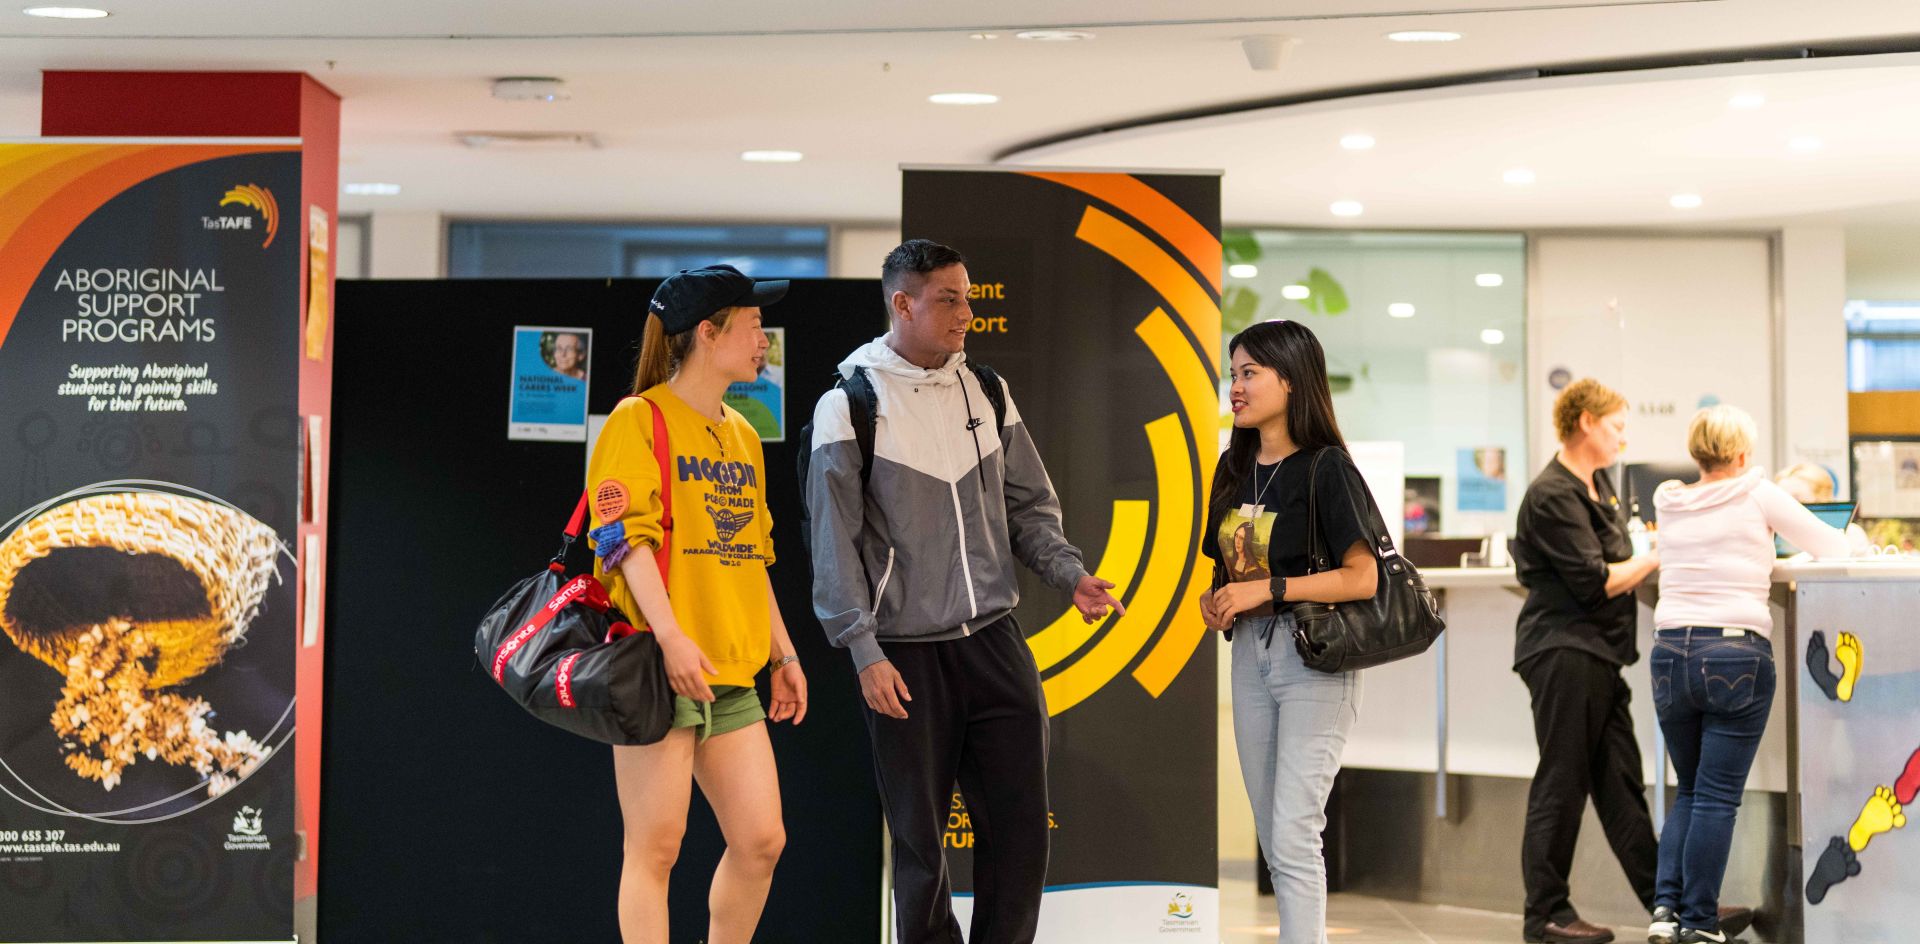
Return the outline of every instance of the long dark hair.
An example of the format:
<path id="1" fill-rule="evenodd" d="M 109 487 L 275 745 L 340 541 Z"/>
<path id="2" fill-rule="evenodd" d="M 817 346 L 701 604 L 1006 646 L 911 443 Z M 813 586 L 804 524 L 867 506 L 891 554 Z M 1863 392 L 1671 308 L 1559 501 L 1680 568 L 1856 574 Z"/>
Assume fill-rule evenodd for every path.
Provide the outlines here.
<path id="1" fill-rule="evenodd" d="M 1314 450 L 1324 447 L 1347 449 L 1333 410 L 1324 351 L 1314 334 L 1298 321 L 1281 320 L 1256 323 L 1232 337 L 1227 351 L 1243 349 L 1254 363 L 1274 370 L 1290 387 L 1286 419 L 1289 434 L 1301 450 Z M 1217 514 L 1232 506 L 1244 483 L 1254 474 L 1261 438 L 1257 428 L 1234 428 L 1229 444 L 1217 467 L 1212 486 L 1210 510 Z"/>

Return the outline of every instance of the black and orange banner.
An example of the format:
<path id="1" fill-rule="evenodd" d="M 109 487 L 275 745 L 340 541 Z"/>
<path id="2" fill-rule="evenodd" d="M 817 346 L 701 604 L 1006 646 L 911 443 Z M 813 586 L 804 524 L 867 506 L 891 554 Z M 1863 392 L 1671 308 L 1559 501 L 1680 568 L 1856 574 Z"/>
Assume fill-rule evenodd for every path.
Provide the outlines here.
<path id="1" fill-rule="evenodd" d="M 112 143 L 0 143 L 0 651 L 0 941 L 290 941 L 295 834 L 293 736 L 296 579 L 291 542 L 300 508 L 298 386 L 300 225 L 299 206 L 300 152 L 288 146 Z"/>
<path id="2" fill-rule="evenodd" d="M 1038 662 L 1052 719 L 1050 793 L 1055 826 L 1040 939 L 1047 942 L 1165 941 L 1168 935 L 1217 940 L 1216 645 L 1200 620 L 1194 599 L 1210 585 L 1210 566 L 1200 553 L 1206 491 L 1220 450 L 1221 266 L 1219 178 L 1211 174 L 909 169 L 904 173 L 903 235 L 950 244 L 967 257 L 975 317 L 967 354 L 1004 375 L 1062 500 L 1067 536 L 1085 551 L 1096 574 L 1117 584 L 1128 612 L 1088 627 L 1058 595 L 1024 572 L 1019 617 Z M 971 887 L 969 820 L 958 797 L 949 835 L 960 910 Z"/>

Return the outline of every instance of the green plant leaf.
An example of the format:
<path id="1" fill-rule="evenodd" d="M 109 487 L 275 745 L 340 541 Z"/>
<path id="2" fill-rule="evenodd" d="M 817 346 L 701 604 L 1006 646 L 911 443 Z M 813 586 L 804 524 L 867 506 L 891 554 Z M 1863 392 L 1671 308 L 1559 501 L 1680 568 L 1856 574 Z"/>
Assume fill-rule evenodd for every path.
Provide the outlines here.
<path id="1" fill-rule="evenodd" d="M 1227 264 L 1254 263 L 1261 258 L 1262 252 L 1258 243 L 1250 231 L 1242 230 L 1230 230 L 1223 233 L 1222 246 Z"/>
<path id="2" fill-rule="evenodd" d="M 1343 286 L 1331 274 L 1318 267 L 1313 267 L 1303 281 L 1310 289 L 1311 295 L 1306 301 L 1311 310 L 1333 316 L 1346 312 L 1350 307 L 1348 298 Z"/>
<path id="3" fill-rule="evenodd" d="M 1222 327 L 1224 332 L 1229 335 L 1236 333 L 1252 324 L 1256 317 L 1261 300 L 1260 294 L 1252 289 L 1239 285 L 1228 286 L 1222 296 Z"/>

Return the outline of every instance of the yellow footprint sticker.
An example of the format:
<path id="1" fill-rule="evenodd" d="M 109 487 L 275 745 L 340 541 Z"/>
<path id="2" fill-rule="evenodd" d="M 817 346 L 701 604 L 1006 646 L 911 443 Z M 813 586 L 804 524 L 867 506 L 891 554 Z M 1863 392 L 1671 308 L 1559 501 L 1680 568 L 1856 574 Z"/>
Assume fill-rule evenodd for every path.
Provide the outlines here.
<path id="1" fill-rule="evenodd" d="M 1835 648 L 1835 657 L 1842 665 L 1843 671 L 1837 686 L 1837 696 L 1841 702 L 1849 702 L 1862 671 L 1864 660 L 1863 647 L 1858 637 L 1851 633 L 1842 632 L 1838 636 Z"/>
<path id="2" fill-rule="evenodd" d="M 1893 829 L 1905 827 L 1906 821 L 1902 806 L 1889 786 L 1878 786 L 1864 807 L 1847 835 L 1850 848 L 1857 853 L 1864 850 L 1873 837 Z"/>

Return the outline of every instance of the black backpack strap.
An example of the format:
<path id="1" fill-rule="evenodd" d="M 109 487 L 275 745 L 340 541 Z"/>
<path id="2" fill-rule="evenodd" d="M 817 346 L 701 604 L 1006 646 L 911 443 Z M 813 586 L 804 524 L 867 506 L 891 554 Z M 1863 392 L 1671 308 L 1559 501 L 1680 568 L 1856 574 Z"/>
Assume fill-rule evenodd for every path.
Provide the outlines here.
<path id="1" fill-rule="evenodd" d="M 850 421 L 855 435 L 861 458 L 861 477 L 863 489 L 869 482 L 874 451 L 877 422 L 877 393 L 865 367 L 856 367 L 850 376 L 842 378 L 836 385 L 842 387 L 847 393 Z"/>
<path id="2" fill-rule="evenodd" d="M 965 363 L 973 372 L 989 402 L 993 407 L 996 419 L 996 439 L 999 430 L 1004 429 L 1006 422 L 1006 391 L 998 374 L 992 367 L 968 359 Z"/>

